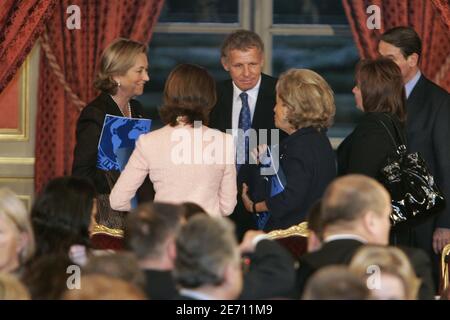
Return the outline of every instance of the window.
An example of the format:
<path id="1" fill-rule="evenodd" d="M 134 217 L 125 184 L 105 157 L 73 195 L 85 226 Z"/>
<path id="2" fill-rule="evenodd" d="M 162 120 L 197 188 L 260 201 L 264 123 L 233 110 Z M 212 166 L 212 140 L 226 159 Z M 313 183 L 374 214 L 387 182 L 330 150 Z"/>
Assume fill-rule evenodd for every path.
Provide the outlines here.
<path id="1" fill-rule="evenodd" d="M 354 85 L 354 67 L 359 58 L 352 37 L 341 1 L 317 0 L 240 0 L 228 1 L 206 0 L 185 1 L 181 0 L 166 0 L 149 49 L 150 81 L 146 86 L 145 94 L 139 98 L 148 110 L 155 110 L 161 103 L 161 95 L 165 80 L 171 69 L 178 63 L 195 63 L 206 67 L 218 81 L 229 77 L 220 64 L 220 45 L 226 34 L 239 28 L 249 29 L 259 33 L 266 46 L 264 72 L 276 76 L 290 68 L 309 68 L 321 74 L 329 83 L 335 93 L 337 111 L 334 126 L 330 129 L 329 134 L 335 146 L 351 131 L 360 113 L 356 108 L 351 90 Z"/>

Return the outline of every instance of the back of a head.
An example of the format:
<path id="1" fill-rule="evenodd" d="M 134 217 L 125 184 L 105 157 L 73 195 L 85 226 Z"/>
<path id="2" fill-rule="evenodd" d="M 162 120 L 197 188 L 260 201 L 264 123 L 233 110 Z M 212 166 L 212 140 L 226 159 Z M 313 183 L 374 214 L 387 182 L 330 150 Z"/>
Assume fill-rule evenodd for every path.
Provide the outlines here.
<path id="1" fill-rule="evenodd" d="M 23 263 L 27 262 L 33 255 L 35 250 L 35 241 L 33 232 L 31 224 L 30 215 L 26 208 L 24 204 L 17 196 L 14 192 L 7 188 L 0 188 L 0 216 L 4 217 L 13 223 L 17 229 L 19 233 L 23 233 L 26 234 L 27 244 L 25 245 L 20 253 L 20 261 Z"/>
<path id="2" fill-rule="evenodd" d="M 67 281 L 70 275 L 67 272 L 69 266 L 74 265 L 67 255 L 61 254 L 47 254 L 36 258 L 26 265 L 22 278 L 23 282 L 27 287 L 33 300 L 55 300 L 60 299 L 62 294 L 67 287 Z"/>
<path id="3" fill-rule="evenodd" d="M 290 69 L 281 74 L 276 86 L 276 90 L 277 94 L 283 102 L 287 109 L 287 119 L 294 129 L 304 128 L 311 126 L 317 128 L 327 128 L 332 125 L 336 109 L 334 99 L 334 94 L 331 88 L 324 78 L 314 71 L 307 69 Z"/>
<path id="4" fill-rule="evenodd" d="M 62 297 L 65 300 L 146 300 L 146 296 L 142 291 L 131 284 L 119 279 L 107 276 L 106 275 L 92 274 L 92 275 L 81 276 L 80 287 L 81 288 L 72 290 L 67 290 Z"/>
<path id="5" fill-rule="evenodd" d="M 190 219 L 192 217 L 198 214 L 207 214 L 207 213 L 201 206 L 196 203 L 190 202 L 185 202 L 180 205 L 184 208 L 185 212 L 185 216 L 186 220 Z"/>
<path id="6" fill-rule="evenodd" d="M 252 48 L 257 48 L 262 54 L 264 51 L 264 46 L 263 42 L 259 36 L 259 35 L 252 31 L 246 30 L 240 29 L 242 30 L 237 30 L 229 34 L 224 40 L 221 47 L 221 58 L 226 58 L 231 50 L 247 51 Z"/>
<path id="7" fill-rule="evenodd" d="M 206 69 L 200 66 L 192 64 L 180 64 L 173 69 L 166 80 L 163 97 L 163 105 L 160 110 L 160 115 L 163 122 L 172 126 L 178 125 L 177 118 L 180 116 L 186 117 L 185 122 L 192 125 L 195 121 L 202 121 L 206 126 L 209 121 L 209 114 L 216 102 L 216 91 L 215 82 L 213 78 Z"/>
<path id="8" fill-rule="evenodd" d="M 137 259 L 132 253 L 122 252 L 117 252 L 117 253 L 91 257 L 85 267 L 83 267 L 83 275 L 92 274 L 102 274 L 111 277 L 121 279 L 136 286 L 138 288 L 145 289 L 145 276 L 139 266 Z"/>
<path id="9" fill-rule="evenodd" d="M 416 276 L 415 272 L 406 254 L 398 248 L 393 247 L 369 245 L 365 245 L 358 250 L 353 257 L 349 268 L 356 274 L 360 276 L 367 277 L 379 270 L 380 274 L 374 276 L 380 276 L 384 274 L 391 275 L 400 279 L 403 284 L 405 294 L 404 299 L 411 299 L 413 300 L 417 298 L 418 290 L 420 285 L 420 281 Z M 373 290 L 382 289 L 382 288 L 374 287 Z"/>
<path id="10" fill-rule="evenodd" d="M 390 44 L 400 49 L 404 57 L 406 58 L 415 52 L 420 58 L 422 49 L 422 43 L 420 38 L 415 30 L 411 27 L 403 26 L 398 26 L 400 27 L 395 27 L 384 32 L 380 39 L 380 40 Z"/>
<path id="11" fill-rule="evenodd" d="M 390 196 L 383 186 L 374 179 L 367 176 L 356 174 L 351 174 L 336 179 L 328 185 L 322 198 L 321 205 L 322 229 L 332 226 L 337 226 L 341 224 L 350 224 L 354 223 L 366 213 L 369 211 L 382 215 L 385 210 L 390 207 Z"/>
<path id="12" fill-rule="evenodd" d="M 335 266 L 333 265 L 322 268 L 312 275 L 306 286 L 303 297 L 304 300 L 366 300 L 370 298 L 370 292 L 365 283 L 362 277 L 359 277 L 347 269 L 349 268 L 342 266 Z"/>
<path id="13" fill-rule="evenodd" d="M 76 177 L 60 177 L 50 181 L 35 201 L 31 213 L 31 220 L 36 239 L 36 253 L 38 256 L 49 253 L 58 253 L 67 254 L 72 245 L 77 244 L 89 246 L 89 229 L 94 201 L 96 194 L 93 186 L 87 179 Z"/>
<path id="14" fill-rule="evenodd" d="M 165 243 L 172 237 L 174 238 L 178 232 L 183 218 L 184 212 L 183 208 L 178 205 L 163 203 L 156 203 L 146 203 L 139 206 L 132 212 L 128 214 L 126 221 L 124 236 L 125 246 L 135 254 L 138 259 L 151 258 L 156 259 L 162 255 Z"/>
<path id="15" fill-rule="evenodd" d="M 205 215 L 196 215 L 189 220 L 181 229 L 176 241 L 177 253 L 175 263 L 174 276 L 177 283 L 183 287 L 195 289 L 206 285 L 215 286 L 219 286 L 223 281 L 223 274 L 226 267 L 231 263 L 239 264 L 239 256 L 238 245 L 234 233 L 234 228 L 231 222 L 222 218 L 215 218 Z"/>
<path id="16" fill-rule="evenodd" d="M 361 93 L 365 113 L 366 112 L 386 112 L 397 116 L 403 122 L 406 118 L 406 97 L 403 78 L 400 67 L 395 62 L 387 58 L 378 58 L 373 60 L 369 59 L 361 60 L 356 67 L 356 81 Z"/>

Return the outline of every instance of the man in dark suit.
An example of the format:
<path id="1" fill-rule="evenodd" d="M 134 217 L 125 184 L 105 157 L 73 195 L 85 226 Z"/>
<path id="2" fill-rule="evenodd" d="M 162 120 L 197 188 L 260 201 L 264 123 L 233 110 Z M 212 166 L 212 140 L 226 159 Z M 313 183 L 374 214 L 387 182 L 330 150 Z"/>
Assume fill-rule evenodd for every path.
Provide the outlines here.
<path id="1" fill-rule="evenodd" d="M 138 258 L 139 265 L 146 275 L 146 293 L 152 299 L 163 300 L 172 299 L 178 295 L 172 273 L 175 264 L 176 250 L 175 239 L 183 223 L 183 217 L 190 219 L 186 214 L 186 210 L 177 205 L 161 203 L 150 203 L 141 205 L 127 216 L 124 241 L 127 248 L 132 250 Z M 290 254 L 275 241 L 268 240 L 262 232 L 253 230 L 247 232 L 240 246 L 240 251 L 246 254 L 246 267 L 244 271 L 243 289 L 239 299 L 263 299 L 275 297 L 288 297 L 292 295 L 295 277 L 294 262 Z M 191 217 L 199 215 L 208 216 L 204 213 L 197 213 Z M 205 246 L 214 241 L 210 240 Z M 195 238 L 196 234 L 190 236 Z"/>
<path id="2" fill-rule="evenodd" d="M 399 242 L 418 247 L 426 251 L 430 256 L 434 265 L 434 272 L 435 282 L 439 277 L 439 254 L 445 245 L 450 243 L 450 98 L 450 94 L 429 80 L 420 72 L 419 65 L 422 45 L 421 40 L 415 31 L 409 27 L 397 27 L 387 31 L 382 35 L 377 49 L 381 55 L 392 59 L 400 67 L 404 80 L 407 98 L 407 118 L 406 129 L 409 148 L 411 152 L 419 152 L 425 160 L 438 185 L 442 191 L 447 201 L 446 207 L 437 217 L 430 219 L 422 224 L 409 230 L 403 230 L 399 236 L 404 236 Z"/>
<path id="3" fill-rule="evenodd" d="M 241 124 L 246 111 L 251 121 L 251 128 L 256 130 L 257 135 L 261 133 L 261 129 L 267 129 L 267 141 L 259 141 L 260 143 L 275 144 L 279 141 L 272 141 L 271 129 L 275 129 L 273 111 L 276 101 L 275 87 L 277 79 L 262 73 L 264 61 L 264 46 L 262 41 L 256 33 L 245 30 L 238 30 L 227 36 L 222 45 L 221 52 L 221 62 L 224 68 L 230 75 L 231 79 L 221 82 L 217 84 L 217 102 L 210 115 L 210 126 L 222 131 L 242 129 Z M 246 211 L 241 200 L 241 196 L 239 191 L 238 196 L 238 203 L 231 217 L 236 224 L 236 231 L 240 239 L 247 230 L 256 228 L 254 216 Z M 242 189 L 242 183 L 246 182 L 254 194 L 253 187 L 259 175 L 259 170 L 256 165 L 248 165 L 246 160 L 246 164 L 239 166 L 238 179 L 238 190 Z"/>
<path id="4" fill-rule="evenodd" d="M 390 225 L 389 215 L 391 211 L 390 196 L 381 184 L 372 178 L 362 175 L 353 174 L 336 179 L 327 188 L 322 199 L 320 210 L 313 213 L 319 215 L 320 226 L 314 228 L 319 231 L 322 242 L 321 248 L 300 257 L 300 264 L 297 281 L 300 294 L 302 293 L 308 280 L 314 272 L 326 266 L 338 264 L 348 265 L 356 251 L 365 244 L 388 245 Z M 417 275 L 422 281 L 419 296 L 424 299 L 433 299 L 434 289 L 429 262 L 426 254 L 419 250 L 408 248 L 401 248 L 408 257 Z"/>

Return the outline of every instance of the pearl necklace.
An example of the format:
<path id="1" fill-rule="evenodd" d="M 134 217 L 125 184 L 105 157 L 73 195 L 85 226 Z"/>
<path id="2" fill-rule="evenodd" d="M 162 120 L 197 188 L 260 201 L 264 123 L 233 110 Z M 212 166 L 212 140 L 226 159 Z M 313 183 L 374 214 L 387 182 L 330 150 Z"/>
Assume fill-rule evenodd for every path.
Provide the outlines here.
<path id="1" fill-rule="evenodd" d="M 123 116 L 126 117 L 132 118 L 131 107 L 129 101 L 127 107 L 128 112 L 128 116 L 126 115 L 125 114 L 119 106 L 119 108 Z"/>
<path id="2" fill-rule="evenodd" d="M 127 107 L 128 112 L 128 116 L 126 115 L 125 114 L 118 104 L 117 102 L 111 94 L 111 97 L 118 107 L 120 111 L 124 118 L 125 117 L 132 118 L 132 116 L 130 102 L 128 102 Z"/>

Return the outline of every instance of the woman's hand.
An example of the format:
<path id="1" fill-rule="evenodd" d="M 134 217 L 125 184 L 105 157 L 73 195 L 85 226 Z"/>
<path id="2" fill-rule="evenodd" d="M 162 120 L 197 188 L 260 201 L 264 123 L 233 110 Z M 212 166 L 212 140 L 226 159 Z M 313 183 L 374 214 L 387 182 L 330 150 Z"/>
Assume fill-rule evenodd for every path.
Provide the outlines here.
<path id="1" fill-rule="evenodd" d="M 253 213 L 253 202 L 250 198 L 248 194 L 248 186 L 244 183 L 243 182 L 242 195 L 242 200 L 245 207 L 248 212 Z"/>
<path id="2" fill-rule="evenodd" d="M 268 147 L 268 145 L 266 144 L 263 144 L 259 145 L 251 151 L 251 155 L 254 160 L 258 164 L 260 163 L 263 158 L 264 160 Z"/>

